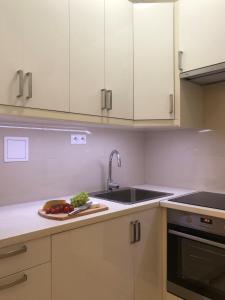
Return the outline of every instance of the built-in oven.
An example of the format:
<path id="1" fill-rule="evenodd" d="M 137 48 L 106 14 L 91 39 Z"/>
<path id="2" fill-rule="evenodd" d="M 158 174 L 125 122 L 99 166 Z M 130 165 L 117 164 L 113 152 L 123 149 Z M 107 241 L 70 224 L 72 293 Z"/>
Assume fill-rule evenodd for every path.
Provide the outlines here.
<path id="1" fill-rule="evenodd" d="M 168 210 L 168 238 L 167 261 L 167 288 L 169 292 L 185 300 L 204 300 L 208 299 L 217 300 L 225 300 L 225 220 L 221 219 L 173 210 Z"/>

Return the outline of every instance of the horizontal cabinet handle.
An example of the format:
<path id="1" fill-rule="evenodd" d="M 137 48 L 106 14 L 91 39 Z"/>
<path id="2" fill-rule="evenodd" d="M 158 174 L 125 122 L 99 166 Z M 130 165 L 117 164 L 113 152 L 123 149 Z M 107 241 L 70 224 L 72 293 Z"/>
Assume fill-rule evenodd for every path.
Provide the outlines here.
<path id="1" fill-rule="evenodd" d="M 2 279 L 1 281 L 0 279 L 0 290 L 3 290 L 8 289 L 15 286 L 20 284 L 26 282 L 28 278 L 26 274 L 23 274 L 22 277 L 18 278 L 19 279 L 14 280 L 11 282 L 1 284 Z"/>
<path id="2" fill-rule="evenodd" d="M 10 257 L 21 254 L 27 252 L 27 246 L 25 245 L 21 246 L 17 246 L 19 247 L 17 249 L 9 250 L 5 252 L 1 253 L 1 250 L 0 253 L 0 259 L 2 259 Z"/>

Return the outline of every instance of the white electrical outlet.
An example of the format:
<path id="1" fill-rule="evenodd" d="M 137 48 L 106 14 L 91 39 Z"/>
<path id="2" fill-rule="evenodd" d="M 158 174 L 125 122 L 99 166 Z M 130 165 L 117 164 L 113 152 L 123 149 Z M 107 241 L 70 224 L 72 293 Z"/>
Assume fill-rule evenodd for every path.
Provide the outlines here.
<path id="1" fill-rule="evenodd" d="M 80 145 L 83 145 L 87 143 L 87 136 L 84 134 L 73 134 L 75 135 L 71 135 L 71 142 L 72 146 L 74 144 Z"/>

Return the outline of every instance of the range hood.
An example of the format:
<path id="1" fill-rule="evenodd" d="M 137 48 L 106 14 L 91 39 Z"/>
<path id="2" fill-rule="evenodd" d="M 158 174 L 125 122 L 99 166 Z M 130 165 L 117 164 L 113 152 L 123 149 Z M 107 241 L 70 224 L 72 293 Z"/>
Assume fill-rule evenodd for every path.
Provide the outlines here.
<path id="1" fill-rule="evenodd" d="M 222 63 L 221 63 L 193 70 L 180 73 L 180 78 L 183 79 L 187 80 L 200 85 L 207 85 L 216 83 L 223 82 L 225 81 L 225 62 L 224 62 Z"/>

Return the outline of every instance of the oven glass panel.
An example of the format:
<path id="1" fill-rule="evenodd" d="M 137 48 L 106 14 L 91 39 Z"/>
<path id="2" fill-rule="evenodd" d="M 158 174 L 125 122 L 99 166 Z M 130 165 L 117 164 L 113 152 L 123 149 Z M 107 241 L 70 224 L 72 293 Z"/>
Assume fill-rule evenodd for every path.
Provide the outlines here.
<path id="1" fill-rule="evenodd" d="M 168 280 L 176 284 L 193 291 L 194 292 L 215 300 L 225 300 L 225 249 L 223 249 L 181 237 L 172 234 L 168 234 Z"/>

